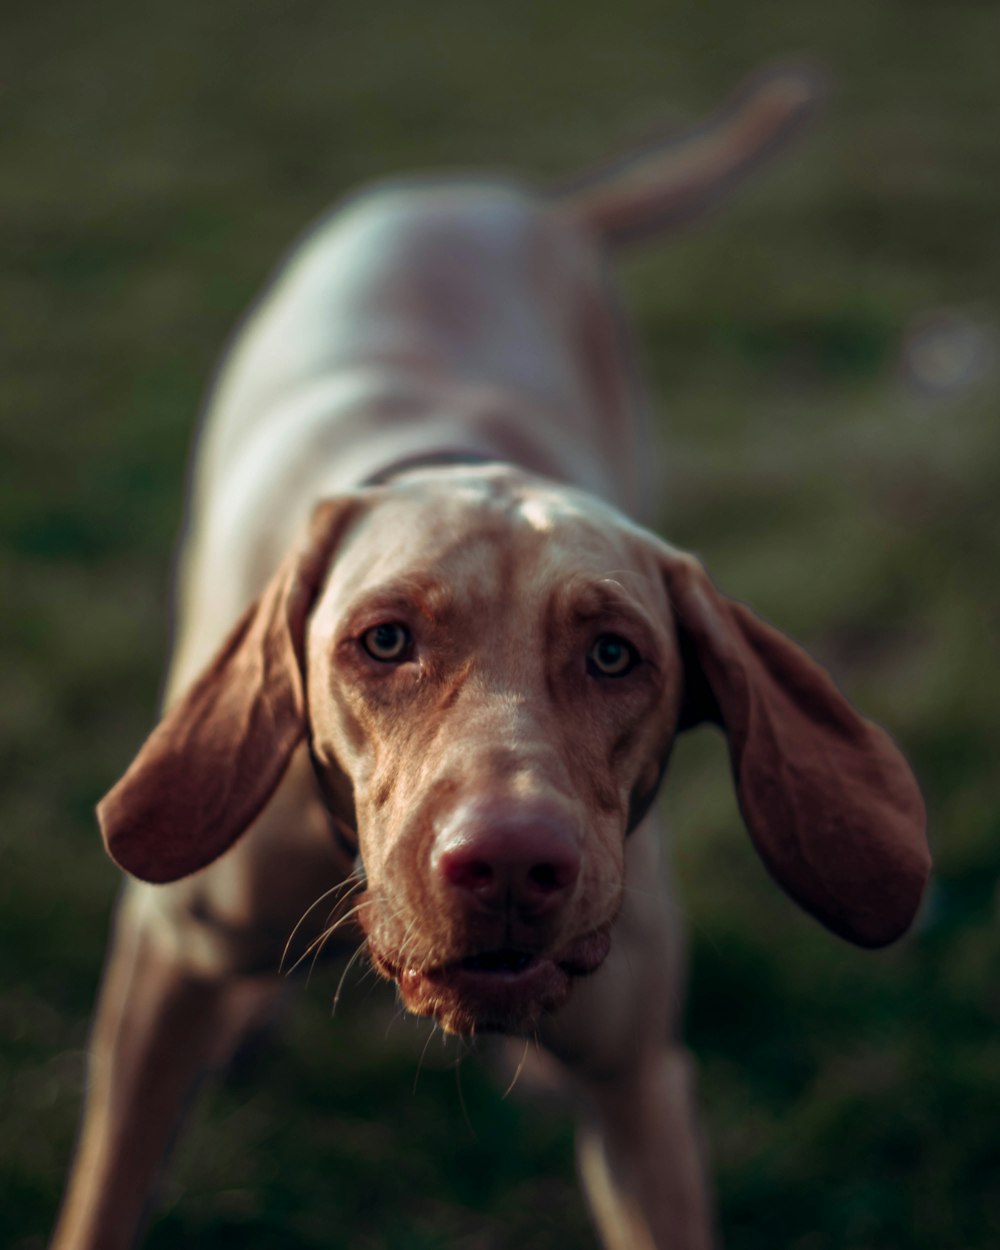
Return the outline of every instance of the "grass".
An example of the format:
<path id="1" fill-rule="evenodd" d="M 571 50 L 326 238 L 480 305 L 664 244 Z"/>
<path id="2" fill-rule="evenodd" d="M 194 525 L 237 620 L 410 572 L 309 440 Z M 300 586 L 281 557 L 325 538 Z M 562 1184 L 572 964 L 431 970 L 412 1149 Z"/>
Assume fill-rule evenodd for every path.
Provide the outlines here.
<path id="1" fill-rule="evenodd" d="M 720 742 L 704 733 L 680 744 L 665 796 L 692 941 L 690 1020 L 726 1244 L 747 1250 L 990 1250 L 1000 1242 L 1000 964 L 996 656 L 1000 619 L 997 437 L 1000 144 L 996 143 L 998 10 L 972 0 L 946 5 L 654 3 L 341 4 L 177 0 L 169 6 L 53 3 L 7 14 L 0 66 L 8 100 L 0 141 L 3 298 L 0 302 L 0 649 L 0 1245 L 35 1250 L 45 1243 L 75 1127 L 87 1025 L 117 881 L 97 842 L 91 806 L 127 761 L 152 718 L 167 632 L 169 571 L 191 429 L 214 361 L 234 322 L 289 241 L 332 200 L 368 178 L 407 169 L 483 167 L 554 178 L 703 111 L 760 60 L 804 48 L 829 69 L 835 86 L 827 116 L 798 151 L 709 224 L 624 263 L 621 276 L 658 414 L 664 533 L 702 554 L 722 586 L 804 641 L 866 710 L 889 726 L 915 764 L 928 800 L 938 877 L 916 935 L 883 955 L 855 952 L 818 930 L 773 889 L 740 830 Z M 281 1040 L 207 1096 L 182 1146 L 148 1245 L 498 1250 L 593 1245 L 572 1178 L 571 1126 L 560 1109 L 503 1097 L 485 1068 L 433 1043 L 365 981 L 330 1023 L 333 972 L 298 993 Z M 912 360 L 923 317 L 957 309 L 982 343 L 979 364 L 962 386 L 917 386 Z"/>

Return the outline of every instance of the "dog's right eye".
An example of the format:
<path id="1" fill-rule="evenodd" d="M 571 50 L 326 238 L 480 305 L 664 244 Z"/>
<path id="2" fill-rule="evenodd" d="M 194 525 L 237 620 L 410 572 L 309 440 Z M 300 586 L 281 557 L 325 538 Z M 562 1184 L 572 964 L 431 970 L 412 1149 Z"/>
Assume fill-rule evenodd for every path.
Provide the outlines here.
<path id="1" fill-rule="evenodd" d="M 406 626 L 396 622 L 389 622 L 372 627 L 363 634 L 361 640 L 363 647 L 372 658 L 383 663 L 396 663 L 404 661 L 408 656 L 412 647 L 412 637 Z"/>
<path id="2" fill-rule="evenodd" d="M 608 633 L 600 635 L 591 648 L 587 657 L 588 670 L 595 676 L 612 677 L 623 677 L 635 668 L 640 658 L 634 647 L 626 640 L 615 634 Z"/>

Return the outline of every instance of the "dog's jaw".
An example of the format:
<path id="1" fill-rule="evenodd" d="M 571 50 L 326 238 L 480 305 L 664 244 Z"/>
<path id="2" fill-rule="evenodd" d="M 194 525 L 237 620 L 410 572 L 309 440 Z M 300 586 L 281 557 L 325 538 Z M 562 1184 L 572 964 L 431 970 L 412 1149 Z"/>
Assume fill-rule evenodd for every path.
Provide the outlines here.
<path id="1" fill-rule="evenodd" d="M 548 956 L 510 950 L 482 952 L 438 965 L 400 967 L 369 943 L 369 952 L 375 969 L 396 983 L 402 1003 L 411 1014 L 433 1018 L 445 1033 L 469 1036 L 489 1032 L 525 1035 L 534 1031 L 544 1015 L 562 1007 L 569 999 L 575 979 L 594 973 L 604 961 L 611 947 L 611 925 L 605 925 Z"/>

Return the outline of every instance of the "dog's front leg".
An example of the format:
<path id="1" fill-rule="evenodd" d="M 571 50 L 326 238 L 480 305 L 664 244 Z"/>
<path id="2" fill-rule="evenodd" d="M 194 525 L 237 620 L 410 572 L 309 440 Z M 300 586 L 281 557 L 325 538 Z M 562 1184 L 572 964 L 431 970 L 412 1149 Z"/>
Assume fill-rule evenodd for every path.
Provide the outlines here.
<path id="1" fill-rule="evenodd" d="M 228 970 L 195 965 L 164 924 L 148 887 L 128 886 L 120 909 L 93 1028 L 86 1109 L 72 1173 L 51 1250 L 124 1250 L 135 1243 L 154 1181 L 195 1083 L 202 1072 L 225 1062 L 242 1036 L 266 1014 L 281 986 L 277 976 L 231 976 Z"/>
<path id="2" fill-rule="evenodd" d="M 594 1217 L 608 1250 L 710 1250 L 713 1244 L 706 1180 L 698 1135 L 690 1061 L 682 1046 L 665 1046 L 639 1063 L 631 1077 L 582 1082 L 584 1109 L 578 1136 L 578 1165 Z"/>
<path id="3" fill-rule="evenodd" d="M 691 1059 L 678 1039 L 683 985 L 683 953 L 666 886 L 657 873 L 656 836 L 648 826 L 629 837 L 626 896 L 607 962 L 594 976 L 576 987 L 570 1004 L 542 1029 L 541 1040 L 564 1067 L 579 1104 L 578 1162 L 582 1180 L 604 1245 L 610 1250 L 709 1250 L 715 1244 L 704 1161 L 697 1120 Z"/>

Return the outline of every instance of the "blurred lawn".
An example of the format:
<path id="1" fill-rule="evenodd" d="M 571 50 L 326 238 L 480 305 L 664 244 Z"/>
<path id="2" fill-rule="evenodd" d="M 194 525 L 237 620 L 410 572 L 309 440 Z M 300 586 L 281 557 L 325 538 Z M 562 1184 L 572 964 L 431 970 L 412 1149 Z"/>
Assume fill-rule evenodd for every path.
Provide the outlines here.
<path id="1" fill-rule="evenodd" d="M 1000 871 L 996 657 L 1000 623 L 997 398 L 1000 184 L 1000 8 L 980 1 L 699 3 L 314 3 L 178 0 L 162 5 L 9 5 L 0 42 L 3 295 L 0 305 L 0 592 L 0 804 L 0 1246 L 36 1250 L 45 1242 L 75 1128 L 86 1033 L 117 878 L 100 850 L 90 810 L 151 723 L 166 635 L 169 569 L 190 431 L 219 347 L 282 249 L 330 200 L 365 179 L 409 169 L 484 167 L 553 178 L 701 113 L 760 60 L 805 48 L 828 68 L 836 85 L 828 115 L 806 145 L 712 223 L 628 262 L 622 275 L 661 420 L 662 523 L 672 540 L 700 551 L 724 587 L 794 634 L 835 669 L 842 686 L 900 739 L 918 768 L 931 810 L 939 879 L 918 934 L 879 956 L 849 950 L 798 914 L 765 879 L 738 824 L 720 741 L 704 733 L 678 749 L 666 798 L 694 944 L 690 1019 L 727 1243 L 734 1250 L 994 1250 L 1000 1243 L 1000 951 L 996 889 Z M 360 982 L 331 1026 L 332 969 L 299 994 L 282 1039 L 206 1100 L 185 1140 L 148 1246 L 507 1250 L 593 1245 L 575 1190 L 567 1120 L 500 1094 L 478 1064 L 433 1041 L 421 1060 L 426 1029 L 398 1019 L 389 994 Z M 966 384 L 921 388 L 916 374 L 968 353 Z M 927 341 L 920 320 L 942 309 L 960 313 Z"/>

